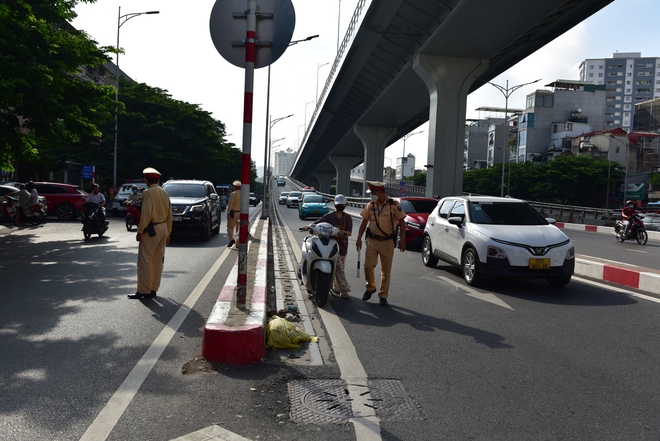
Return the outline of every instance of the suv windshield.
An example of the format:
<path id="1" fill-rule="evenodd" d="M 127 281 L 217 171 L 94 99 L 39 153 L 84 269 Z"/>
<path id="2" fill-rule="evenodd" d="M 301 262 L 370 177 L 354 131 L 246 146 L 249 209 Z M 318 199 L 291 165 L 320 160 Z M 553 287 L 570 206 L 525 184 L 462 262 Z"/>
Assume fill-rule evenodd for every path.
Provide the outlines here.
<path id="1" fill-rule="evenodd" d="M 206 190 L 204 185 L 200 184 L 165 184 L 163 188 L 169 195 L 171 197 L 181 197 L 202 198 L 206 197 Z"/>
<path id="2" fill-rule="evenodd" d="M 482 224 L 515 225 L 548 225 L 547 220 L 535 209 L 526 203 L 506 202 L 477 202 L 469 201 L 469 207 L 470 219 L 473 223 Z"/>
<path id="3" fill-rule="evenodd" d="M 437 201 L 417 200 L 401 200 L 401 204 L 403 208 L 406 213 L 430 213 L 434 210 L 437 205 Z"/>

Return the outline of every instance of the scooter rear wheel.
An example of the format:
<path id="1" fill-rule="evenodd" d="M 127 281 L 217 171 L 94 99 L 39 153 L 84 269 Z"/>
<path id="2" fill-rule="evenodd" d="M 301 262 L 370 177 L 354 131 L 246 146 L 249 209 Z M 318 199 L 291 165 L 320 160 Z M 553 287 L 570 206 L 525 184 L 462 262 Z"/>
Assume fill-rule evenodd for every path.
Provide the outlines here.
<path id="1" fill-rule="evenodd" d="M 27 218 L 28 221 L 33 225 L 38 225 L 42 223 L 43 219 L 43 215 L 41 211 L 33 211 Z"/>
<path id="2" fill-rule="evenodd" d="M 128 215 L 126 216 L 126 220 L 125 222 L 127 231 L 131 231 L 133 223 L 133 217 L 132 215 Z"/>
<path id="3" fill-rule="evenodd" d="M 89 240 L 90 239 L 92 234 L 91 231 L 91 227 L 89 224 L 85 224 L 83 227 L 83 232 L 85 240 Z"/>
<path id="4" fill-rule="evenodd" d="M 317 306 L 321 308 L 324 307 L 328 300 L 330 287 L 331 275 L 323 272 L 317 269 L 318 270 L 314 270 L 315 274 L 315 293 L 314 293 Z"/>

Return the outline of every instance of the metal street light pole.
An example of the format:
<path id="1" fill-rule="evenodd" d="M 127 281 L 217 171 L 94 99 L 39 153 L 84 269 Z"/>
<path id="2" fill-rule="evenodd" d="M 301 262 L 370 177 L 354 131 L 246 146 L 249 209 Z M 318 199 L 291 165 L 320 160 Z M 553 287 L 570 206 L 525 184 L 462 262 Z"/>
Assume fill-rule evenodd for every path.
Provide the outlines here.
<path id="1" fill-rule="evenodd" d="M 272 127 L 278 122 L 287 118 L 293 116 L 293 113 L 284 117 L 278 118 L 271 121 L 270 114 L 268 120 L 269 120 L 267 134 L 267 144 L 265 153 L 264 166 L 264 173 L 262 209 L 262 213 L 261 218 L 263 219 L 268 216 L 267 200 L 268 194 L 268 187 L 270 183 L 270 152 L 273 141 L 270 139 Z M 275 141 L 283 140 L 285 138 L 281 138 Z"/>
<path id="2" fill-rule="evenodd" d="M 528 85 L 535 83 L 542 79 L 537 79 L 537 80 L 530 82 L 517 85 L 509 88 L 507 79 L 506 83 L 506 87 L 487 81 L 485 82 L 495 87 L 504 95 L 505 99 L 505 108 L 504 125 L 507 136 L 506 138 L 507 144 L 508 144 L 509 135 L 508 122 L 508 99 L 511 94 L 522 87 Z M 506 152 L 508 145 L 505 145 L 503 149 L 502 158 L 501 195 L 502 198 L 504 195 L 504 183 L 506 160 Z M 507 195 L 509 192 L 507 189 Z"/>
<path id="3" fill-rule="evenodd" d="M 119 39 L 121 26 L 129 20 L 140 15 L 144 15 L 159 14 L 159 11 L 150 11 L 121 15 L 121 7 L 119 7 L 118 12 L 117 28 L 116 59 L 115 86 L 116 88 L 115 101 L 119 101 L 119 78 L 120 74 L 119 67 Z M 118 110 L 116 106 L 115 111 L 115 131 L 113 167 L 113 188 L 117 188 L 117 167 L 118 145 Z"/>
<path id="4" fill-rule="evenodd" d="M 423 130 L 407 134 L 402 137 L 403 141 L 403 147 L 401 171 L 401 181 L 405 180 L 404 179 L 404 170 L 406 161 L 405 150 L 405 144 L 407 139 L 412 136 L 423 132 Z"/>
<path id="5" fill-rule="evenodd" d="M 266 115 L 266 121 L 264 153 L 264 166 L 266 167 L 270 162 L 270 153 L 269 155 L 270 146 L 269 142 L 270 136 L 270 129 L 272 125 L 270 121 L 270 112 L 269 108 L 270 100 L 270 90 L 271 64 L 268 65 L 267 84 L 267 92 Z M 269 183 L 266 175 L 266 171 L 264 171 L 264 181 L 262 209 L 262 218 L 267 217 L 267 186 Z M 289 47 L 301 42 L 309 41 L 320 36 L 317 34 L 302 39 L 289 42 L 288 47 Z"/>

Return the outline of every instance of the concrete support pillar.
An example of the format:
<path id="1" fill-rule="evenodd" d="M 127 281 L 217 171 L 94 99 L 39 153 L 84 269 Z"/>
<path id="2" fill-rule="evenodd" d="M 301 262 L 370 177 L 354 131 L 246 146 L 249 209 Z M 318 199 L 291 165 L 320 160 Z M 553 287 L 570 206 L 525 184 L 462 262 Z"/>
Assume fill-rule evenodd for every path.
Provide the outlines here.
<path id="1" fill-rule="evenodd" d="M 349 156 L 330 156 L 329 159 L 336 169 L 336 194 L 342 194 L 349 197 L 351 195 L 350 184 L 350 170 L 361 162 L 360 158 Z"/>
<path id="2" fill-rule="evenodd" d="M 385 148 L 389 145 L 389 141 L 396 135 L 397 129 L 393 127 L 365 126 L 356 125 L 354 129 L 356 134 L 363 144 L 364 148 L 364 161 L 365 181 L 363 185 L 362 195 L 364 196 L 368 188 L 365 180 L 382 181 L 383 177 L 384 159 L 384 154 Z"/>
<path id="3" fill-rule="evenodd" d="M 430 96 L 427 170 L 426 197 L 436 195 L 445 196 L 458 195 L 462 193 L 463 166 L 466 110 L 466 101 L 469 90 L 476 77 L 483 73 L 488 66 L 488 60 L 426 55 L 422 54 L 415 57 L 413 61 L 413 68 L 427 86 Z"/>
<path id="4" fill-rule="evenodd" d="M 317 179 L 319 183 L 319 187 L 317 187 L 317 190 L 323 193 L 330 193 L 330 189 L 332 181 L 336 176 L 334 173 L 324 172 L 315 172 L 314 175 Z"/>

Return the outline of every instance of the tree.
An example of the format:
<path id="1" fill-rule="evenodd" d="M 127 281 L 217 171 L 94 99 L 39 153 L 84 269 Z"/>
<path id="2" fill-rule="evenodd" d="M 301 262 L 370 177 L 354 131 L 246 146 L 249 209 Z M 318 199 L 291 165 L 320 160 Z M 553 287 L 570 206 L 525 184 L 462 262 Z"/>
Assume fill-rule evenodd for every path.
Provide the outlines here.
<path id="1" fill-rule="evenodd" d="M 75 17 L 74 8 L 79 0 L 14 0 L 10 4 L 3 2 L 0 7 L 0 110 L 0 169 L 13 170 L 11 161 L 35 159 L 40 157 L 43 150 L 53 146 L 78 142 L 85 137 L 97 137 L 101 135 L 97 125 L 102 121 L 111 118 L 115 108 L 114 88 L 110 86 L 98 86 L 76 76 L 82 67 L 96 67 L 107 61 L 109 48 L 101 48 L 83 32 L 76 30 L 66 22 Z M 80 0 L 91 3 L 95 0 Z"/>
<path id="2" fill-rule="evenodd" d="M 125 107 L 119 114 L 119 126 L 117 176 L 120 183 L 127 178 L 140 177 L 142 168 L 153 166 L 160 171 L 164 179 L 173 178 L 206 179 L 218 184 L 240 179 L 241 152 L 225 140 L 226 133 L 224 124 L 212 118 L 211 114 L 197 105 L 173 99 L 166 90 L 149 86 L 143 83 L 122 81 L 120 86 L 122 93 L 120 97 Z M 114 120 L 108 120 L 100 126 L 103 132 L 110 135 L 100 140 L 88 139 L 70 147 L 64 154 L 97 166 L 97 172 L 105 176 L 112 176 L 114 141 Z M 252 164 L 253 181 L 256 176 L 256 167 Z"/>

